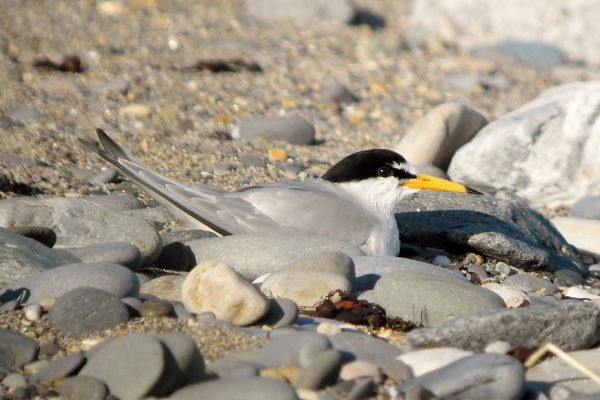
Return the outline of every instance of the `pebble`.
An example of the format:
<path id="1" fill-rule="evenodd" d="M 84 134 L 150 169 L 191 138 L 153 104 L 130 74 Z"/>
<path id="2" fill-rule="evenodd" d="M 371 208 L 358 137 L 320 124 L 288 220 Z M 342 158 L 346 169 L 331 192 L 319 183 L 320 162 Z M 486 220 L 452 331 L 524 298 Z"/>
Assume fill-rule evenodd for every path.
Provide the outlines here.
<path id="1" fill-rule="evenodd" d="M 82 353 L 72 353 L 54 360 L 34 374 L 29 377 L 29 381 L 35 383 L 43 381 L 53 381 L 67 377 L 78 370 L 85 362 L 85 358 Z"/>
<path id="2" fill-rule="evenodd" d="M 8 389 L 11 390 L 24 387 L 27 385 L 27 381 L 23 375 L 19 373 L 12 373 L 10 374 L 9 374 L 1 380 L 2 385 Z"/>
<path id="3" fill-rule="evenodd" d="M 509 356 L 497 354 L 476 354 L 461 359 L 446 366 L 427 373 L 399 386 L 398 390 L 401 395 L 410 391 L 416 384 L 430 391 L 437 396 L 443 398 L 458 398 L 466 400 L 476 400 L 487 398 L 512 400 L 520 398 L 524 392 L 525 374 L 523 365 L 517 360 Z"/>
<path id="4" fill-rule="evenodd" d="M 289 271 L 303 271 L 307 272 L 312 271 L 333 273 L 343 276 L 351 282 L 356 279 L 354 263 L 351 257 L 339 251 L 326 251 L 304 257 L 286 265 L 279 270 L 280 272 Z"/>
<path id="5" fill-rule="evenodd" d="M 94 352 L 79 373 L 79 376 L 87 376 L 95 378 L 103 382 L 108 386 L 110 393 L 122 399 L 138 399 L 152 394 L 152 390 L 159 382 L 165 370 L 165 350 L 160 341 L 152 336 L 140 334 L 114 338 L 105 343 L 100 351 Z"/>
<path id="6" fill-rule="evenodd" d="M 381 382 L 383 378 L 381 369 L 378 367 L 368 362 L 364 361 L 353 361 L 343 365 L 340 371 L 339 377 L 343 380 L 348 381 L 366 377 L 371 378 L 374 382 L 379 383 Z"/>
<path id="7" fill-rule="evenodd" d="M 384 368 L 385 365 L 393 360 L 402 353 L 402 350 L 384 340 L 357 332 L 348 331 L 328 337 L 333 347 L 342 352 L 345 361 L 362 360 Z"/>
<path id="8" fill-rule="evenodd" d="M 322 237 L 304 235 L 300 236 L 267 234 L 241 234 L 222 237 L 205 239 L 192 241 L 187 243 L 193 253 L 198 264 L 209 260 L 222 262 L 232 267 L 248 280 L 253 280 L 265 273 L 276 271 L 285 265 L 307 256 L 328 251 L 339 251 L 353 257 L 364 254 L 361 250 L 344 242 Z"/>
<path id="9" fill-rule="evenodd" d="M 482 287 L 493 292 L 502 298 L 505 303 L 506 307 L 511 308 L 516 308 L 529 305 L 531 302 L 530 298 L 523 292 L 520 290 L 510 288 L 501 284 L 491 282 L 483 284 Z"/>
<path id="10" fill-rule="evenodd" d="M 54 341 L 50 341 L 50 342 L 41 343 L 39 353 L 40 356 L 49 357 L 53 356 L 59 352 L 60 351 L 60 347 Z"/>
<path id="11" fill-rule="evenodd" d="M 590 299 L 588 300 L 600 299 L 600 296 L 593 294 L 586 290 L 582 288 L 576 287 L 571 287 L 569 288 L 563 292 L 564 297 L 576 299 Z"/>
<path id="12" fill-rule="evenodd" d="M 83 197 L 84 200 L 92 202 L 103 207 L 109 208 L 114 210 L 121 211 L 146 208 L 144 204 L 139 198 L 132 194 L 110 194 L 108 195 L 94 195 Z"/>
<path id="13" fill-rule="evenodd" d="M 555 286 L 557 279 L 565 283 L 569 286 L 578 285 L 584 285 L 585 281 L 581 274 L 570 270 L 559 270 L 554 272 L 555 282 Z"/>
<path id="14" fill-rule="evenodd" d="M 254 361 L 268 367 L 277 367 L 287 365 L 299 365 L 299 356 L 302 350 L 308 346 L 312 346 L 318 349 L 322 352 L 331 348 L 331 343 L 328 338 L 323 335 L 312 332 L 305 331 L 276 335 L 272 335 L 271 340 L 264 345 L 257 353 Z"/>
<path id="15" fill-rule="evenodd" d="M 36 106 L 32 105 L 24 105 L 14 109 L 8 113 L 8 117 L 13 120 L 21 123 L 25 125 L 38 121 L 42 117 L 42 113 L 40 111 Z"/>
<path id="16" fill-rule="evenodd" d="M 501 261 L 496 263 L 494 270 L 498 273 L 504 276 L 508 276 L 514 273 L 512 269 L 509 265 Z"/>
<path id="17" fill-rule="evenodd" d="M 451 347 L 438 347 L 440 348 L 435 348 L 412 351 L 398 356 L 397 359 L 410 367 L 415 377 L 417 377 L 446 366 L 463 358 L 473 355 L 473 352 L 463 350 Z"/>
<path id="18" fill-rule="evenodd" d="M 560 232 L 565 238 L 570 243 L 579 249 L 591 253 L 600 254 L 600 220 L 582 218 L 568 217 L 557 217 L 552 219 L 552 221 Z"/>
<path id="19" fill-rule="evenodd" d="M 127 307 L 116 297 L 102 290 L 90 287 L 80 287 L 70 291 L 59 297 L 55 305 L 49 312 L 48 317 L 54 326 L 64 334 L 78 338 L 100 331 L 112 328 L 120 324 L 128 321 L 130 317 Z"/>
<path id="20" fill-rule="evenodd" d="M 171 243 L 178 242 L 185 243 L 196 240 L 200 239 L 213 238 L 217 236 L 214 233 L 209 231 L 198 229 L 187 229 L 183 230 L 175 230 L 169 231 L 163 234 L 163 244 L 167 245 Z"/>
<path id="21" fill-rule="evenodd" d="M 298 400 L 296 393 L 292 386 L 281 380 L 256 377 L 233 377 L 210 381 L 193 385 L 187 386 L 178 390 L 170 396 L 170 400 L 194 400 L 198 399 L 225 400 L 262 400 L 266 399 L 289 400 Z"/>
<path id="22" fill-rule="evenodd" d="M 81 91 L 76 81 L 70 78 L 66 77 L 61 77 L 53 76 L 40 83 L 41 89 L 51 96 L 77 96 L 81 95 Z"/>
<path id="23" fill-rule="evenodd" d="M 571 215 L 577 218 L 581 218 L 600 219 L 600 195 L 593 196 L 588 196 L 581 199 L 576 202 L 571 208 Z"/>
<path id="24" fill-rule="evenodd" d="M 552 342 L 565 350 L 575 350 L 589 347 L 600 339 L 600 333 L 597 328 L 600 323 L 600 308 L 592 304 L 579 302 L 566 302 L 562 301 L 551 307 L 530 307 L 497 311 L 490 313 L 462 317 L 431 328 L 411 331 L 407 336 L 407 344 L 417 348 L 437 346 L 449 346 L 477 352 L 482 351 L 491 342 L 499 340 L 505 341 L 516 347 L 521 346 L 529 348 L 536 348 L 547 342 Z"/>
<path id="25" fill-rule="evenodd" d="M 19 368 L 35 359 L 39 351 L 39 344 L 34 340 L 20 333 L 11 331 L 0 327 L 0 371 L 6 369 Z"/>
<path id="26" fill-rule="evenodd" d="M 354 95 L 348 87 L 341 83 L 337 81 L 330 81 L 322 85 L 321 92 L 321 101 L 325 103 L 333 103 L 337 104 L 358 102 L 358 97 Z"/>
<path id="27" fill-rule="evenodd" d="M 269 297 L 286 297 L 292 300 L 300 307 L 310 307 L 314 306 L 324 299 L 332 292 L 341 291 L 347 294 L 352 292 L 350 281 L 341 275 L 326 272 L 308 271 L 278 271 L 269 276 L 261 285 L 261 289 L 264 294 Z"/>
<path id="28" fill-rule="evenodd" d="M 435 257 L 433 261 L 433 264 L 440 266 L 447 266 L 451 264 L 451 261 L 449 257 L 443 255 L 439 255 Z"/>
<path id="29" fill-rule="evenodd" d="M 22 197 L 0 200 L 0 225 L 5 226 L 25 225 L 34 217 L 36 223 L 53 229 L 57 235 L 57 242 L 56 247 L 81 247 L 97 243 L 121 241 L 128 242 L 136 246 L 142 253 L 144 265 L 149 265 L 158 256 L 162 244 L 159 234 L 155 228 L 142 219 L 128 216 L 124 212 L 107 207 L 86 199 L 66 198 L 57 198 L 37 199 Z"/>
<path id="30" fill-rule="evenodd" d="M 60 253 L 42 244 L 35 240 L 14 233 L 7 229 L 0 227 L 0 288 L 20 279 L 37 274 L 38 272 L 46 270 L 62 265 L 81 261 L 75 257 L 69 254 Z"/>
<path id="31" fill-rule="evenodd" d="M 335 0 L 324 3 L 318 0 L 307 0 L 300 4 L 295 2 L 267 0 L 245 1 L 246 11 L 250 17 L 256 20 L 269 23 L 287 23 L 291 22 L 303 26 L 308 26 L 319 23 L 328 22 L 335 24 L 344 24 L 349 23 L 355 14 L 354 9 L 350 1 L 344 0 Z"/>
<path id="32" fill-rule="evenodd" d="M 135 117 L 143 118 L 149 116 L 151 112 L 150 107 L 144 104 L 133 103 L 122 107 L 119 109 L 119 113 L 130 116 Z"/>
<path id="33" fill-rule="evenodd" d="M 176 302 L 181 302 L 181 289 L 185 276 L 179 275 L 165 275 L 149 280 L 148 282 L 144 283 L 140 290 L 140 293 L 149 294 L 165 300 Z"/>
<path id="34" fill-rule="evenodd" d="M 199 313 L 207 311 L 214 312 L 217 318 L 228 320 L 237 325 L 249 325 L 258 320 L 268 312 L 269 302 L 265 296 L 229 266 L 223 263 L 207 261 L 195 267 L 187 276 L 182 284 L 181 297 L 183 303 L 187 310 L 193 313 Z"/>
<path id="35" fill-rule="evenodd" d="M 489 275 L 485 268 L 478 264 L 472 263 L 471 263 L 467 265 L 467 272 L 471 274 L 474 274 L 481 282 L 489 277 Z"/>
<path id="36" fill-rule="evenodd" d="M 543 295 L 541 296 L 552 295 L 558 292 L 558 287 L 552 283 L 542 278 L 535 277 L 527 273 L 522 273 L 509 276 L 504 280 L 503 285 L 508 288 L 518 290 L 530 294 Z"/>
<path id="37" fill-rule="evenodd" d="M 260 137 L 270 140 L 279 140 L 298 145 L 307 145 L 312 143 L 315 138 L 315 129 L 313 125 L 302 117 L 249 117 L 241 119 L 239 123 L 233 130 L 232 135 L 235 139 L 251 140 Z"/>
<path id="38" fill-rule="evenodd" d="M 512 346 L 509 342 L 498 340 L 500 341 L 495 341 L 490 343 L 484 348 L 484 352 L 487 353 L 508 354 L 512 349 Z"/>
<path id="39" fill-rule="evenodd" d="M 84 262 L 112 263 L 124 266 L 133 271 L 137 271 L 142 266 L 142 255 L 137 247 L 127 242 L 108 242 L 104 243 L 99 243 L 77 248 L 68 248 L 64 249 Z"/>
<path id="40" fill-rule="evenodd" d="M 105 400 L 108 394 L 108 390 L 105 384 L 100 380 L 91 377 L 83 376 L 76 376 L 66 379 L 60 389 L 60 393 L 64 398 L 66 400 L 78 400 L 82 399 L 91 400 Z"/>
<path id="41" fill-rule="evenodd" d="M 376 284 L 374 290 L 375 303 L 383 307 L 388 315 L 430 326 L 436 325 L 451 319 L 481 311 L 499 310 L 506 307 L 504 301 L 496 294 L 465 281 L 461 281 L 454 279 L 442 279 L 424 273 L 412 271 L 401 271 L 385 275 Z"/>
<path id="42" fill-rule="evenodd" d="M 53 268 L 12 283 L 6 287 L 4 292 L 0 292 L 0 298 L 7 295 L 12 291 L 27 290 L 29 295 L 27 303 L 39 303 L 42 299 L 50 297 L 59 297 L 73 289 L 85 286 L 103 290 L 117 297 L 137 296 L 139 292 L 139 284 L 135 275 L 128 269 L 120 265 L 107 263 L 76 263 Z"/>
<path id="43" fill-rule="evenodd" d="M 293 325 L 297 320 L 299 313 L 298 305 L 293 301 L 287 298 L 281 297 L 269 299 L 269 307 L 267 313 L 256 323 L 259 325 L 267 325 L 275 329 Z"/>
<path id="44" fill-rule="evenodd" d="M 333 383 L 337 380 L 343 359 L 340 351 L 333 349 L 329 349 L 320 353 L 304 368 L 303 368 L 296 386 L 302 389 L 309 389 L 316 390 Z"/>
<path id="45" fill-rule="evenodd" d="M 173 315 L 174 313 L 173 305 L 169 301 L 163 300 L 151 300 L 146 301 L 142 303 L 138 310 L 141 317 L 148 318 L 155 318 L 168 317 Z"/>
<path id="46" fill-rule="evenodd" d="M 52 229 L 42 226 L 30 225 L 25 226 L 14 226 L 8 229 L 16 234 L 24 236 L 33 239 L 50 248 L 52 248 L 56 242 L 57 238 L 56 233 Z"/>
<path id="47" fill-rule="evenodd" d="M 110 183 L 116 183 L 119 177 L 119 173 L 117 169 L 112 167 L 108 167 L 101 170 L 88 178 L 87 182 L 93 185 L 98 185 Z"/>
<path id="48" fill-rule="evenodd" d="M 26 318 L 31 321 L 37 321 L 41 318 L 42 312 L 42 308 L 40 305 L 36 304 L 32 304 L 24 307 L 23 306 L 23 311 Z"/>

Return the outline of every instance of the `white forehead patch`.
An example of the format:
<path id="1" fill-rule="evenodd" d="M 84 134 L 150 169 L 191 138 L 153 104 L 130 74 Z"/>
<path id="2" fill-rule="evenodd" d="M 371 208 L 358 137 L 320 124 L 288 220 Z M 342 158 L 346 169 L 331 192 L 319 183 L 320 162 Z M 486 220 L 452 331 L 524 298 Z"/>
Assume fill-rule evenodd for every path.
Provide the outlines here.
<path id="1" fill-rule="evenodd" d="M 407 162 L 402 164 L 397 163 L 399 162 L 394 161 L 391 166 L 396 169 L 403 170 L 404 170 L 414 175 L 418 175 L 418 171 L 411 164 Z"/>

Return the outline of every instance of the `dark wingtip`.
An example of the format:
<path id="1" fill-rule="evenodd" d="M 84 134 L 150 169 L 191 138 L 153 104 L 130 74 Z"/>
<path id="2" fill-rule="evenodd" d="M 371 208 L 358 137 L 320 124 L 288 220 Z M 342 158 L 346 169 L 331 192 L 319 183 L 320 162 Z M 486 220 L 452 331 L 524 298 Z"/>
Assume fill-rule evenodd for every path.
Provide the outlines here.
<path id="1" fill-rule="evenodd" d="M 472 188 L 467 186 L 467 193 L 477 195 L 484 195 L 484 193 L 476 190 Z"/>

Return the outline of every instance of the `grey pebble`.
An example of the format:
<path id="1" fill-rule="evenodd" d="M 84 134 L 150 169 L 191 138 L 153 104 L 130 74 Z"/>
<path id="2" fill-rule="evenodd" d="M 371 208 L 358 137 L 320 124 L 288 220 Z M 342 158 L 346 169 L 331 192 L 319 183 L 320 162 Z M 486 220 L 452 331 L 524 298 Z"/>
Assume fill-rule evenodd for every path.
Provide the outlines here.
<path id="1" fill-rule="evenodd" d="M 53 230 L 49 228 L 44 226 L 30 225 L 24 226 L 14 226 L 9 228 L 13 233 L 33 239 L 50 248 L 52 248 L 56 242 L 57 238 L 56 234 Z"/>
<path id="2" fill-rule="evenodd" d="M 302 349 L 309 345 L 315 346 L 320 348 L 324 351 L 332 347 L 328 338 L 321 334 L 310 332 L 295 332 L 276 335 L 272 335 L 272 339 L 259 350 L 254 361 L 268 367 L 276 367 L 284 365 L 297 365 L 299 362 L 299 355 Z"/>
<path id="3" fill-rule="evenodd" d="M 58 297 L 75 288 L 86 286 L 101 289 L 118 297 L 136 296 L 139 292 L 139 282 L 135 275 L 128 269 L 120 265 L 107 263 L 76 263 L 53 268 L 12 283 L 0 292 L 0 299 L 15 298 L 20 292 L 28 291 L 27 303 L 36 303 L 48 297 Z"/>
<path id="4" fill-rule="evenodd" d="M 47 366 L 29 377 L 29 381 L 34 383 L 42 381 L 52 381 L 69 376 L 83 365 L 85 361 L 85 357 L 80 353 L 72 353 L 54 360 Z"/>
<path id="5" fill-rule="evenodd" d="M 484 350 L 490 342 L 501 340 L 508 342 L 514 347 L 521 346 L 532 348 L 538 347 L 547 342 L 552 342 L 566 351 L 586 348 L 600 340 L 600 332 L 597 328 L 600 324 L 600 308 L 590 303 L 562 301 L 551 307 L 534 306 L 525 308 L 503 310 L 462 317 L 431 328 L 415 330 L 407 334 L 407 344 L 416 348 L 448 346 L 479 352 Z"/>
<path id="6" fill-rule="evenodd" d="M 130 87 L 130 83 L 128 77 L 116 77 L 105 82 L 99 83 L 93 86 L 94 90 L 97 92 L 106 92 L 118 94 L 122 95 L 126 95 Z"/>
<path id="7" fill-rule="evenodd" d="M 496 400 L 511 400 L 520 399 L 524 392 L 525 375 L 523 365 L 517 360 L 509 356 L 497 354 L 477 354 L 459 360 L 446 366 L 420 376 L 398 387 L 399 393 L 408 393 L 413 386 L 418 385 L 430 391 L 441 398 L 454 398 L 464 400 L 478 400 L 488 398 L 492 398 Z"/>
<path id="8" fill-rule="evenodd" d="M 309 271 L 328 272 L 344 276 L 351 282 L 355 280 L 356 278 L 354 263 L 351 257 L 340 251 L 325 251 L 310 255 L 294 261 L 282 267 L 278 272 L 287 271 Z"/>
<path id="9" fill-rule="evenodd" d="M 263 400 L 267 399 L 288 400 L 297 400 L 298 398 L 293 387 L 282 380 L 254 377 L 245 378 L 233 377 L 210 381 L 187 386 L 173 393 L 170 398 L 172 400 L 195 400 L 200 399 L 223 400 Z"/>
<path id="10" fill-rule="evenodd" d="M 141 398 L 151 394 L 152 390 L 159 382 L 165 370 L 165 349 L 159 340 L 152 336 L 139 334 L 115 338 L 107 342 L 102 348 L 92 354 L 83 369 L 79 372 L 79 376 L 87 376 L 95 378 L 103 382 L 108 386 L 110 393 L 124 400 Z"/>
<path id="11" fill-rule="evenodd" d="M 255 325 L 266 325 L 270 326 L 274 329 L 293 325 L 296 321 L 298 317 L 299 311 L 297 304 L 289 299 L 281 297 L 269 299 L 269 308 L 267 312 Z"/>
<path id="12" fill-rule="evenodd" d="M 39 344 L 34 340 L 20 333 L 9 330 L 8 329 L 0 328 L 0 371 L 5 370 L 9 370 L 15 368 L 19 368 L 32 361 L 37 357 L 39 350 Z"/>
<path id="13" fill-rule="evenodd" d="M 138 248 L 131 244 L 126 242 L 107 242 L 103 243 L 97 243 L 82 247 L 74 248 L 66 248 L 63 250 L 67 251 L 84 262 L 100 262 L 117 264 L 124 266 L 133 271 L 137 271 L 142 266 L 142 255 Z"/>
<path id="14" fill-rule="evenodd" d="M 416 271 L 400 271 L 385 275 L 376 284 L 374 290 L 375 303 L 383 307 L 388 315 L 401 318 L 404 320 L 431 326 L 442 323 L 450 319 L 483 311 L 492 312 L 506 308 L 504 301 L 496 294 L 471 283 L 450 278 L 433 277 L 429 274 Z"/>
<path id="15" fill-rule="evenodd" d="M 108 394 L 108 390 L 105 384 L 100 380 L 91 377 L 83 376 L 77 376 L 66 379 L 60 389 L 60 393 L 64 398 L 66 400 L 79 400 L 83 399 L 90 400 L 106 400 Z"/>
<path id="16" fill-rule="evenodd" d="M 175 316 L 179 322 L 186 322 L 193 316 L 190 312 L 186 310 L 184 306 L 178 303 L 173 304 L 173 309 Z"/>
<path id="17" fill-rule="evenodd" d="M 507 276 L 512 275 L 513 271 L 509 265 L 501 261 L 500 261 L 496 263 L 494 270 L 498 273 L 502 275 Z"/>
<path id="18" fill-rule="evenodd" d="M 87 179 L 87 182 L 93 185 L 105 184 L 110 183 L 116 183 L 119 176 L 118 171 L 113 167 L 108 167 L 96 173 Z"/>
<path id="19" fill-rule="evenodd" d="M 162 236 L 163 240 L 163 244 L 166 245 L 175 242 L 180 242 L 184 243 L 200 239 L 215 237 L 217 236 L 214 233 L 206 230 L 196 229 L 189 229 L 185 230 L 174 230 L 166 232 Z"/>
<path id="20" fill-rule="evenodd" d="M 49 357 L 53 356 L 59 352 L 61 348 L 60 347 L 57 343 L 53 341 L 49 341 L 49 342 L 42 343 L 40 346 L 39 354 L 40 356 Z"/>
<path id="21" fill-rule="evenodd" d="M 304 145 L 311 144 L 315 138 L 315 129 L 313 125 L 305 119 L 300 117 L 251 117 L 240 120 L 231 135 L 236 139 L 250 140 L 259 137 L 271 140 L 281 140 L 293 144 Z"/>
<path id="22" fill-rule="evenodd" d="M 585 197 L 579 200 L 572 206 L 571 211 L 572 216 L 581 218 L 600 219 L 600 194 L 595 196 L 591 196 Z"/>
<path id="23" fill-rule="evenodd" d="M 42 114 L 36 106 L 32 105 L 24 105 L 14 109 L 8 113 L 8 117 L 13 120 L 21 123 L 26 125 L 26 124 L 37 121 L 42 117 Z"/>
<path id="24" fill-rule="evenodd" d="M 337 81 L 332 81 L 326 83 L 322 85 L 321 94 L 321 100 L 326 103 L 335 103 L 335 104 L 356 102 L 358 99 L 345 85 Z"/>
<path id="25" fill-rule="evenodd" d="M 361 360 L 366 361 L 378 366 L 382 367 L 398 356 L 403 352 L 397 347 L 392 345 L 381 339 L 367 335 L 361 332 L 343 332 L 328 337 L 333 347 L 342 352 L 345 361 Z"/>
<path id="26" fill-rule="evenodd" d="M 64 334 L 79 338 L 100 331 L 112 328 L 119 324 L 127 322 L 130 317 L 127 307 L 116 297 L 109 293 L 99 289 L 88 287 L 80 287 L 70 291 L 58 298 L 53 308 L 49 311 L 48 318 L 56 328 Z"/>
<path id="27" fill-rule="evenodd" d="M 164 317 L 173 316 L 174 313 L 173 306 L 169 301 L 160 299 L 156 300 L 148 300 L 142 303 L 138 310 L 141 316 L 145 318 L 157 318 Z"/>
<path id="28" fill-rule="evenodd" d="M 548 295 L 552 295 L 558 292 L 558 287 L 552 283 L 542 278 L 535 277 L 527 273 L 522 273 L 509 276 L 504 280 L 503 285 L 510 288 L 522 291 L 528 294 Z"/>
<path id="29" fill-rule="evenodd" d="M 9 390 L 13 390 L 27 386 L 27 380 L 22 374 L 18 373 L 12 373 L 7 375 L 1 380 L 1 384 Z"/>
<path id="30" fill-rule="evenodd" d="M 131 316 L 135 316 L 136 317 L 140 315 L 139 310 L 143 302 L 142 300 L 136 297 L 127 297 L 119 299 L 127 306 Z"/>
<path id="31" fill-rule="evenodd" d="M 475 274 L 479 280 L 483 280 L 489 277 L 489 275 L 485 269 L 485 268 L 478 264 L 472 263 L 471 263 L 467 265 L 467 272 L 472 273 L 470 274 Z"/>
<path id="32" fill-rule="evenodd" d="M 265 368 L 264 365 L 238 357 L 237 358 L 238 353 L 230 353 L 230 354 L 215 361 L 207 365 L 207 371 L 217 375 L 221 378 L 230 377 L 247 377 L 258 376 L 259 370 Z"/>
<path id="33" fill-rule="evenodd" d="M 316 390 L 333 383 L 337 380 L 343 360 L 341 352 L 334 349 L 330 349 L 321 352 L 315 356 L 313 360 L 301 371 L 299 379 L 296 385 L 299 388 Z"/>
<path id="34" fill-rule="evenodd" d="M 569 270 L 559 270 L 554 272 L 555 280 L 555 285 L 557 280 L 561 280 L 569 286 L 579 285 L 583 285 L 585 282 L 584 278 L 579 273 Z"/>
<path id="35" fill-rule="evenodd" d="M 179 275 L 164 275 L 159 277 L 152 279 L 144 284 L 141 288 L 140 293 L 146 295 L 152 295 L 162 299 L 177 302 L 181 302 L 181 289 L 185 276 Z"/>

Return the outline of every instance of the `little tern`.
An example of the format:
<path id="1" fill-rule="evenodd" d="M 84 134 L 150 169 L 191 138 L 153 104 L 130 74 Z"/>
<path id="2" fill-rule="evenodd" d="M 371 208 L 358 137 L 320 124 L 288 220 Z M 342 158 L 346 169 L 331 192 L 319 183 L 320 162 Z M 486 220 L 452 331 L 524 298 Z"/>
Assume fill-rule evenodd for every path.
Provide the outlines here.
<path id="1" fill-rule="evenodd" d="M 219 235 L 250 233 L 309 234 L 331 237 L 359 247 L 368 254 L 395 256 L 399 254 L 400 240 L 394 213 L 395 205 L 407 195 L 421 189 L 478 194 L 480 193 L 459 183 L 419 173 L 404 157 L 394 151 L 383 149 L 364 150 L 351 154 L 334 165 L 320 178 L 307 181 L 277 182 L 257 185 L 230 192 L 214 186 L 202 184 L 184 184 L 157 174 L 112 139 L 101 129 L 96 129 L 99 143 L 80 138 L 82 144 L 93 151 L 139 185 L 159 202 L 184 213 L 177 213 L 198 226 L 212 231 Z"/>

